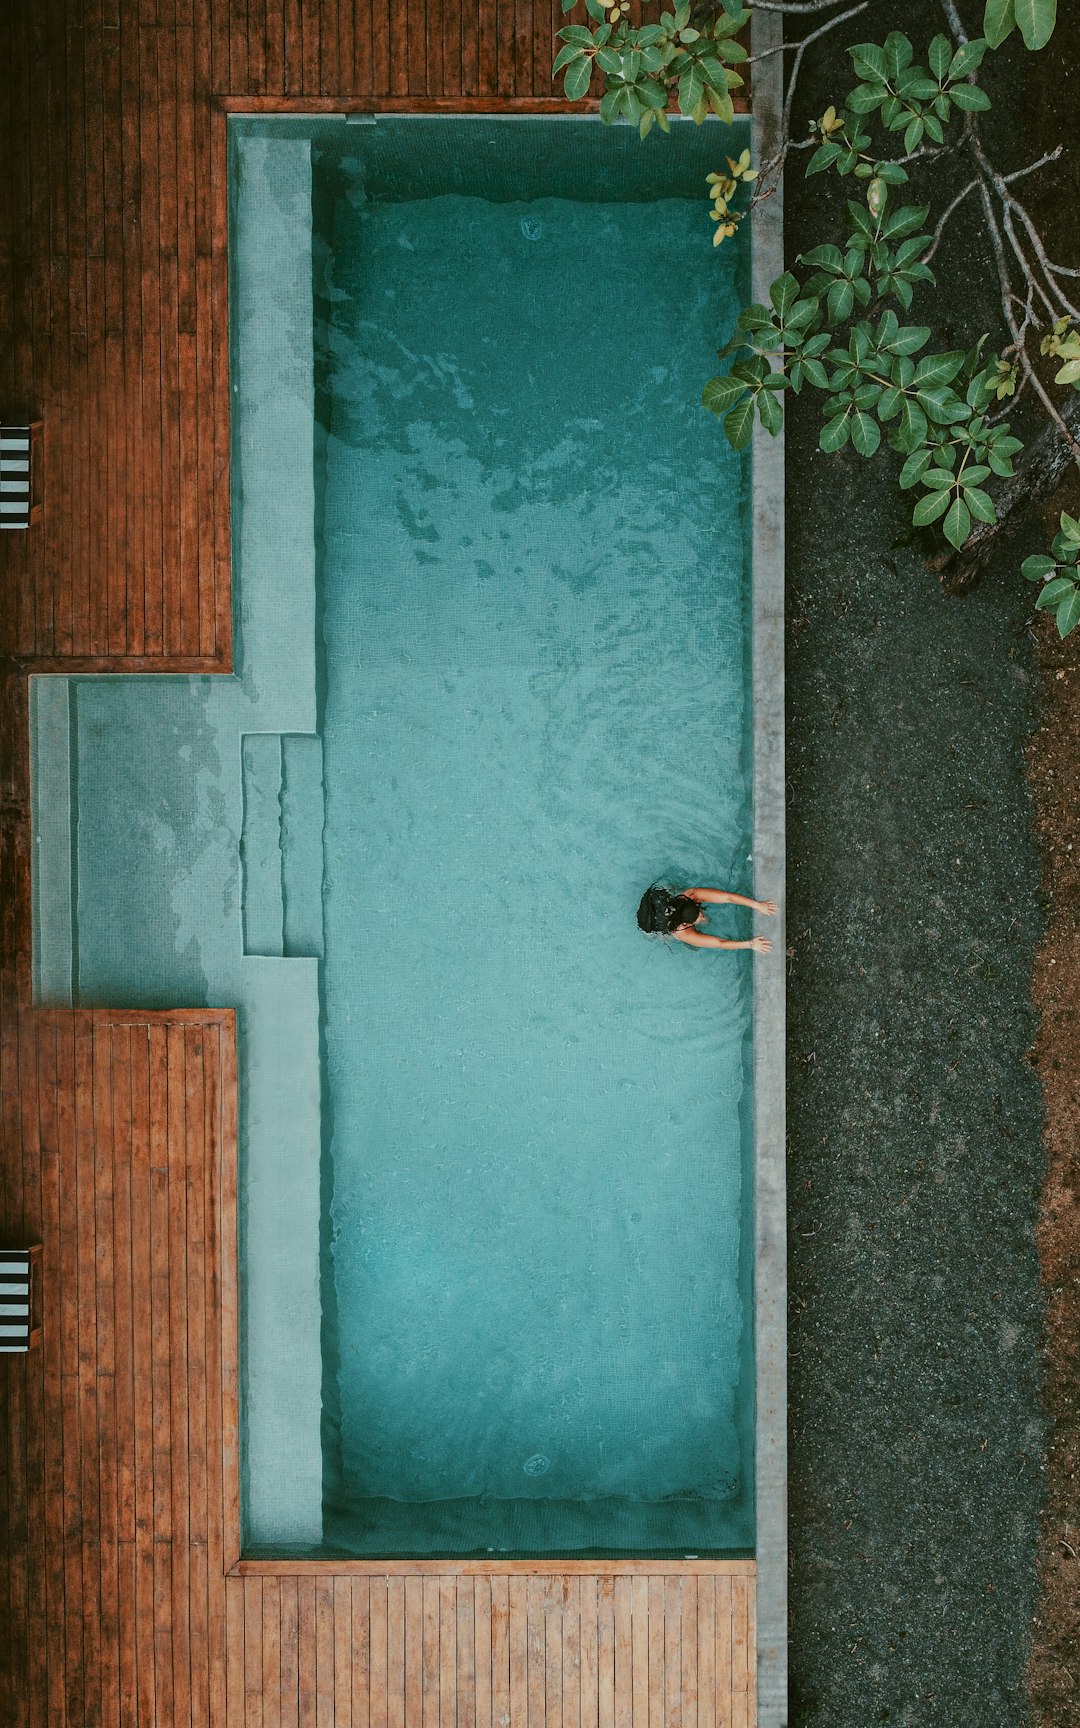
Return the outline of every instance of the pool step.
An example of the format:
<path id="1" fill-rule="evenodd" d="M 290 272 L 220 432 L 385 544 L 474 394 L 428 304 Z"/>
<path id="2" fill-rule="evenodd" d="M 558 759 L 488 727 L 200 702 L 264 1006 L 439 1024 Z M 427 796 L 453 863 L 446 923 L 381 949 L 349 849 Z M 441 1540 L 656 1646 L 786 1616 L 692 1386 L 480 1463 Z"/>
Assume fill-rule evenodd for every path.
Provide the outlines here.
<path id="1" fill-rule="evenodd" d="M 321 739 L 309 734 L 249 733 L 241 736 L 243 811 L 241 841 L 243 947 L 245 955 L 269 957 L 322 957 L 322 852 L 323 796 Z"/>

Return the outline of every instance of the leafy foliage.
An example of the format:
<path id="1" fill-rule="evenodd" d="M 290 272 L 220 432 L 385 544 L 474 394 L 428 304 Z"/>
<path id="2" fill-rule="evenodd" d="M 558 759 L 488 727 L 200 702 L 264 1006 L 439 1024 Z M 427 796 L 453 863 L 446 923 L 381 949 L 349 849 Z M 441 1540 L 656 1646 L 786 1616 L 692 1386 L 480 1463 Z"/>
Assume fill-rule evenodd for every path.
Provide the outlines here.
<path id="1" fill-rule="evenodd" d="M 748 58 L 747 48 L 736 38 L 749 19 L 749 12 L 727 0 L 717 18 L 697 28 L 692 25 L 690 3 L 662 13 L 658 23 L 635 25 L 629 21 L 627 0 L 584 0 L 593 25 L 567 24 L 557 34 L 562 45 L 554 61 L 553 74 L 563 73 L 565 96 L 574 102 L 589 94 L 596 72 L 602 77 L 601 118 L 608 124 L 622 117 L 637 125 L 643 138 L 655 123 L 668 131 L 667 108 L 673 96 L 680 113 L 700 123 L 711 112 L 729 124 L 734 116 L 731 92 L 745 82 L 736 67 Z M 563 12 L 571 10 L 577 0 L 562 0 Z"/>
<path id="2" fill-rule="evenodd" d="M 853 182 L 843 237 L 814 247 L 771 284 L 768 303 L 745 306 L 719 357 L 728 366 L 704 385 L 702 404 L 719 417 L 734 450 L 748 447 L 757 424 L 774 436 L 783 425 L 783 393 L 810 388 L 821 396 L 820 449 L 831 454 L 850 447 L 861 459 L 894 452 L 899 489 L 913 494 L 912 523 L 962 550 L 976 525 L 998 520 L 991 490 L 997 479 L 1011 477 L 1020 448 L 1000 405 L 1017 390 L 1020 362 L 1032 378 L 1022 336 L 1003 354 L 985 353 L 986 336 L 970 352 L 934 351 L 928 325 L 902 323 L 920 289 L 936 281 L 929 261 L 937 247 L 927 204 L 903 201 L 909 164 L 953 149 L 991 102 L 977 78 L 986 56 L 1018 29 L 1029 49 L 1044 47 L 1054 29 L 1057 0 L 985 0 L 983 37 L 967 41 L 936 33 L 921 60 L 904 32 L 892 30 L 882 43 L 863 41 L 848 48 L 856 81 L 840 107 L 832 106 L 813 124 L 808 176 L 830 171 Z M 570 100 L 582 99 L 601 78 L 600 117 L 634 122 L 644 138 L 654 123 L 667 130 L 669 104 L 699 124 L 710 112 L 729 123 L 747 51 L 738 38 L 750 16 L 739 0 L 725 0 L 714 19 L 703 24 L 687 2 L 650 24 L 631 24 L 628 0 L 584 0 L 592 23 L 563 26 L 555 66 Z M 1045 584 L 1036 604 L 1054 608 L 1062 636 L 1080 624 L 1080 526 L 1065 515 L 1051 553 L 1027 559 L 1023 574 Z M 709 178 L 715 246 L 733 235 L 746 212 L 734 200 L 757 175 L 747 151 Z M 1041 353 L 1060 362 L 1054 382 L 1080 390 L 1080 322 L 1065 316 L 1043 334 Z"/>
<path id="3" fill-rule="evenodd" d="M 1065 638 L 1080 622 L 1080 521 L 1063 511 L 1060 517 L 1060 528 L 1052 543 L 1051 555 L 1039 554 L 1028 557 L 1022 565 L 1022 573 L 1028 581 L 1044 583 L 1036 602 L 1036 608 L 1054 610 L 1060 636 Z"/>

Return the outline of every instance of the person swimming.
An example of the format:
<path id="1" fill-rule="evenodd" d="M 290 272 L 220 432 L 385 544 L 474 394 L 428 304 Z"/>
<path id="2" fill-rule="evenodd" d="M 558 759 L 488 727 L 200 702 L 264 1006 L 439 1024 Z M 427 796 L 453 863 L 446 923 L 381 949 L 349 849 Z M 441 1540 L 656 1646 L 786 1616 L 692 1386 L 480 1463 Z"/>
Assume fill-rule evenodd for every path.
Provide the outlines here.
<path id="1" fill-rule="evenodd" d="M 764 915 L 774 915 L 778 909 L 776 902 L 758 900 L 729 891 L 698 887 L 679 890 L 662 883 L 654 883 L 645 891 L 638 908 L 637 917 L 639 928 L 647 935 L 671 936 L 693 947 L 735 950 L 748 949 L 760 953 L 771 952 L 773 944 L 767 937 L 755 936 L 747 940 L 726 939 L 711 935 L 698 928 L 708 917 L 707 905 L 729 904 L 743 906 Z"/>

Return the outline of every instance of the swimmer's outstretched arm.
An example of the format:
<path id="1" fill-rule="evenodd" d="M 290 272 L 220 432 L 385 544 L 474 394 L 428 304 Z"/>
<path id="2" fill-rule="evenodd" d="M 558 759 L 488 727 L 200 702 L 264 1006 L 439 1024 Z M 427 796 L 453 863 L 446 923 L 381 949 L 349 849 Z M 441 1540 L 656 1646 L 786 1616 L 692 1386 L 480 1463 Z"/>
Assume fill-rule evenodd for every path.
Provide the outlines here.
<path id="1" fill-rule="evenodd" d="M 761 901 L 733 892 L 701 887 L 683 889 L 686 896 L 701 903 L 710 904 L 731 904 L 743 906 L 763 914 L 770 915 L 775 914 L 778 909 L 777 903 L 769 901 Z"/>
<path id="2" fill-rule="evenodd" d="M 756 936 L 748 940 L 729 940 L 698 932 L 692 927 L 683 927 L 671 933 L 679 940 L 693 947 L 733 950 L 752 950 L 759 953 L 766 953 L 772 950 L 773 944 L 768 938 Z"/>

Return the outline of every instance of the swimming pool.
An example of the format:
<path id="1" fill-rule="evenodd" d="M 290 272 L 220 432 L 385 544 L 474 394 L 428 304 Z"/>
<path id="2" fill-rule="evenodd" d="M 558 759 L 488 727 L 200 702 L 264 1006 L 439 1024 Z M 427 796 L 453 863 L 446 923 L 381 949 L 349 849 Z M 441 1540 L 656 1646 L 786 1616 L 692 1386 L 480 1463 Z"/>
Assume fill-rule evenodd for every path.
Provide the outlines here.
<path id="1" fill-rule="evenodd" d="M 205 1001 L 239 1008 L 241 1064 L 242 1455 L 245 1552 L 368 1555 L 732 1554 L 754 1550 L 752 983 L 748 956 L 707 956 L 644 941 L 633 922 L 638 895 L 657 876 L 751 887 L 749 468 L 695 404 L 716 342 L 748 288 L 746 252 L 711 249 L 704 179 L 733 136 L 685 126 L 647 142 L 591 121 L 408 119 L 232 122 L 233 484 L 238 677 L 36 681 L 37 979 L 41 998 L 151 1006 Z"/>

